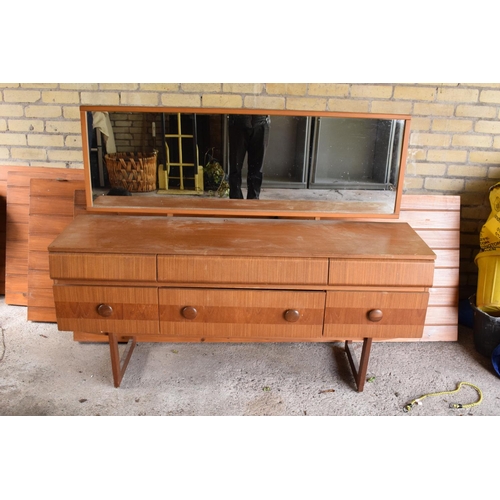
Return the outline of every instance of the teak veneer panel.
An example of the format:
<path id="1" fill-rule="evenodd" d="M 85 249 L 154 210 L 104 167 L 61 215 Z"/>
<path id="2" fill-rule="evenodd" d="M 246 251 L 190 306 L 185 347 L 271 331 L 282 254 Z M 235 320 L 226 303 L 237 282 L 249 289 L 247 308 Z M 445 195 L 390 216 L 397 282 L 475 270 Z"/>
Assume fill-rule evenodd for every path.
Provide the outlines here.
<path id="1" fill-rule="evenodd" d="M 156 281 L 156 255 L 150 255 L 100 254 L 52 254 L 49 256 L 50 268 L 50 278 L 57 279 L 96 280 L 125 281 Z"/>
<path id="2" fill-rule="evenodd" d="M 59 329 L 73 331 L 83 331 L 91 333 L 112 332 L 118 331 L 122 334 L 134 333 L 154 334 L 158 333 L 159 326 L 158 317 L 158 299 L 157 288 L 137 287 L 104 287 L 55 285 L 54 294 Z M 97 307 L 101 304 L 105 304 L 111 307 L 113 312 L 110 317 L 104 318 L 98 314 Z"/>
<path id="3" fill-rule="evenodd" d="M 332 259 L 330 263 L 329 280 L 329 284 L 334 285 L 384 286 L 422 286 L 426 287 L 431 285 L 433 280 L 434 266 L 433 262 L 417 261 L 399 261 L 393 260 L 389 262 L 385 261 L 351 260 Z"/>
<path id="4" fill-rule="evenodd" d="M 249 220 L 218 218 L 150 217 L 134 216 L 83 215 L 75 218 L 69 230 L 65 231 L 48 247 L 58 252 L 132 254 L 143 254 L 146 241 L 148 253 L 159 255 L 258 257 L 294 258 L 298 256 L 312 258 L 386 259 L 434 260 L 435 255 L 407 223 L 363 223 L 339 221 L 299 221 L 267 219 Z"/>
<path id="5" fill-rule="evenodd" d="M 226 257 L 186 256 L 158 256 L 158 280 L 173 283 L 184 282 L 188 283 L 275 284 L 325 285 L 327 281 L 328 267 L 328 259 L 287 258 L 287 259 L 261 257 L 261 258 Z"/>
<path id="6" fill-rule="evenodd" d="M 328 291 L 326 300 L 325 321 L 325 336 L 341 339 L 357 339 L 365 337 L 378 338 L 420 338 L 422 334 L 422 325 L 425 318 L 428 299 L 428 293 L 394 292 L 336 291 Z M 380 310 L 383 314 L 382 319 L 376 322 L 369 321 L 367 312 L 374 309 Z"/>
<path id="7" fill-rule="evenodd" d="M 7 210 L 6 233 L 7 246 L 6 252 L 5 289 L 5 304 L 27 306 L 29 290 L 28 281 L 28 268 L 29 252 L 28 248 L 29 234 L 29 227 L 30 185 L 32 179 L 50 179 L 64 182 L 68 180 L 83 181 L 83 170 L 45 167 L 8 167 L 7 178 Z M 57 214 L 67 212 L 62 206 L 74 203 L 56 196 L 53 201 L 53 213 Z M 50 227 L 48 219 L 45 224 Z"/>
<path id="8" fill-rule="evenodd" d="M 203 337 L 253 338 L 268 337 L 271 331 L 273 337 L 302 338 L 313 338 L 322 336 L 325 299 L 325 292 L 250 290 L 232 290 L 180 289 L 160 288 L 159 293 L 160 315 L 160 334 L 172 336 Z M 184 306 L 194 307 L 198 313 L 194 319 L 185 319 L 180 312 Z M 285 320 L 284 313 L 290 309 L 297 310 L 301 318 L 292 323 Z"/>

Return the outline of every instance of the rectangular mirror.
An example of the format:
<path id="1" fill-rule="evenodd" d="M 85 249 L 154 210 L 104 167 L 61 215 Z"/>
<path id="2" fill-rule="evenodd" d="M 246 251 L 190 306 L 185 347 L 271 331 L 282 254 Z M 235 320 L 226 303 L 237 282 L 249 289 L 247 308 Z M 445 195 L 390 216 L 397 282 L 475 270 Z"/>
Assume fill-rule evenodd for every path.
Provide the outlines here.
<path id="1" fill-rule="evenodd" d="M 393 218 L 398 216 L 403 183 L 410 129 L 410 117 L 405 115 L 388 115 L 274 110 L 81 106 L 83 147 L 88 209 L 95 212 L 107 212 L 184 215 L 265 216 L 309 218 Z"/>

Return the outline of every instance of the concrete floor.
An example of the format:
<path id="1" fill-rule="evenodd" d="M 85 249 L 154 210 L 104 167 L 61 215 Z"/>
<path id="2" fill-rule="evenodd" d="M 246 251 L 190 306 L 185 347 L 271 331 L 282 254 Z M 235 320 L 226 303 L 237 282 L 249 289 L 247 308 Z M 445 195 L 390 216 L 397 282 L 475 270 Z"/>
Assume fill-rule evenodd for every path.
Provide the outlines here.
<path id="1" fill-rule="evenodd" d="M 55 324 L 27 322 L 25 307 L 5 305 L 2 296 L 0 305 L 0 416 L 54 416 L 156 416 L 405 416 L 500 416 L 500 380 L 489 360 L 474 349 L 472 330 L 460 326 L 459 342 L 374 343 L 364 392 L 358 394 L 341 343 L 305 344 L 138 344 L 120 388 L 113 388 L 108 345 L 75 343 L 70 332 L 59 332 Z M 430 397 L 407 413 L 402 411 L 406 403 L 424 394 L 455 389 L 460 381 L 470 382 L 482 389 L 484 400 L 480 405 L 469 409 L 449 409 L 449 402 L 469 403 L 477 400 L 477 392 L 466 386 L 458 394 Z"/>

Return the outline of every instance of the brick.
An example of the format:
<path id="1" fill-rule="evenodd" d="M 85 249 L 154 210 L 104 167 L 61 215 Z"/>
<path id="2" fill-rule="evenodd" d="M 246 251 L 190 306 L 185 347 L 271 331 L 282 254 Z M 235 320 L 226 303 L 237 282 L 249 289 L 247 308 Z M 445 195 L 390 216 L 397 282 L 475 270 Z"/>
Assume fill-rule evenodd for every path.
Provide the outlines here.
<path id="1" fill-rule="evenodd" d="M 493 148 L 498 149 L 500 149 L 500 136 L 495 136 L 493 142 Z"/>
<path id="2" fill-rule="evenodd" d="M 131 93 L 125 92 L 121 92 L 121 104 L 128 105 L 136 105 L 153 106 L 157 106 L 159 102 L 159 93 L 137 92 Z"/>
<path id="3" fill-rule="evenodd" d="M 80 103 L 79 93 L 75 91 L 46 91 L 42 92 L 42 101 L 46 103 L 76 104 Z"/>
<path id="4" fill-rule="evenodd" d="M 421 190 L 423 187 L 424 179 L 416 177 L 405 177 L 404 180 L 404 187 L 405 193 L 408 189 L 408 191 L 415 190 Z"/>
<path id="5" fill-rule="evenodd" d="M 411 130 L 414 131 L 429 131 L 431 126 L 431 121 L 429 118 L 419 117 L 412 117 L 411 122 Z"/>
<path id="6" fill-rule="evenodd" d="M 491 136 L 479 135 L 454 135 L 452 139 L 452 146 L 463 147 L 490 147 L 492 143 L 492 139 Z"/>
<path id="7" fill-rule="evenodd" d="M 458 102 L 462 103 L 467 102 L 478 102 L 479 92 L 477 89 L 461 89 L 439 88 L 437 93 L 437 97 L 438 101 Z"/>
<path id="8" fill-rule="evenodd" d="M 6 102 L 15 102 L 32 103 L 36 102 L 40 100 L 41 94 L 39 91 L 19 90 L 5 90 L 3 93 L 5 103 Z"/>
<path id="9" fill-rule="evenodd" d="M 23 116 L 23 107 L 20 105 L 10 105 L 0 104 L 0 116 L 9 117 L 18 117 Z"/>
<path id="10" fill-rule="evenodd" d="M 78 90 L 80 91 L 85 90 L 89 90 L 87 91 L 93 90 L 97 91 L 99 89 L 99 85 L 96 83 L 61 83 L 60 85 L 60 89 L 65 90 Z"/>
<path id="11" fill-rule="evenodd" d="M 347 97 L 349 95 L 350 85 L 348 84 L 317 83 L 309 83 L 307 92 L 309 96 L 343 97 Z"/>
<path id="12" fill-rule="evenodd" d="M 487 180 L 480 180 L 474 179 L 476 180 L 465 180 L 465 190 L 468 192 L 475 192 L 488 193 L 488 191 L 492 184 L 491 181 Z"/>
<path id="13" fill-rule="evenodd" d="M 213 94 L 204 94 L 201 99 L 203 107 L 210 107 L 233 108 L 241 108 L 243 103 L 243 98 L 239 95 Z"/>
<path id="14" fill-rule="evenodd" d="M 410 144 L 413 146 L 438 146 L 445 147 L 449 145 L 450 143 L 451 136 L 447 134 L 417 133 L 412 133 L 410 139 Z"/>
<path id="15" fill-rule="evenodd" d="M 365 113 L 369 111 L 369 107 L 370 105 L 369 101 L 346 99 L 328 99 L 327 104 L 327 111 L 344 112 L 354 112 Z"/>
<path id="16" fill-rule="evenodd" d="M 485 166 L 456 165 L 455 165 L 448 166 L 447 175 L 457 177 L 477 177 L 482 178 L 486 177 L 487 172 L 488 168 Z"/>
<path id="17" fill-rule="evenodd" d="M 89 105 L 119 105 L 119 93 L 115 92 L 102 92 L 81 92 L 81 103 Z"/>
<path id="18" fill-rule="evenodd" d="M 455 109 L 454 105 L 450 104 L 423 103 L 422 103 L 415 102 L 413 108 L 413 115 L 436 116 L 453 116 Z"/>
<path id="19" fill-rule="evenodd" d="M 493 118 L 497 116 L 497 111 L 496 107 L 476 105 L 478 106 L 470 105 L 458 105 L 456 111 L 456 116 L 472 117 L 481 118 Z"/>
<path id="20" fill-rule="evenodd" d="M 161 104 L 164 106 L 168 106 L 175 107 L 173 106 L 200 107 L 201 105 L 201 97 L 197 95 L 181 94 L 161 94 Z"/>
<path id="21" fill-rule="evenodd" d="M 35 134 L 29 134 L 28 137 L 28 146 L 41 146 L 64 147 L 64 141 L 63 136 L 59 135 Z"/>
<path id="22" fill-rule="evenodd" d="M 82 150 L 70 150 L 64 149 L 62 150 L 48 150 L 48 157 L 50 161 L 60 161 L 71 162 L 76 161 L 83 162 L 82 154 Z"/>
<path id="23" fill-rule="evenodd" d="M 18 159 L 29 160 L 46 160 L 47 154 L 45 149 L 31 148 L 12 148 L 11 151 L 12 158 Z"/>
<path id="24" fill-rule="evenodd" d="M 23 88 L 38 89 L 42 89 L 57 88 L 59 84 L 55 83 L 22 83 L 19 85 Z"/>
<path id="25" fill-rule="evenodd" d="M 81 148 L 82 146 L 82 137 L 77 135 L 70 135 L 72 136 L 67 136 L 64 142 L 65 147 L 76 148 Z"/>
<path id="26" fill-rule="evenodd" d="M 489 103 L 493 103 L 497 104 L 500 103 L 500 91 L 488 90 L 482 90 L 480 96 L 479 101 L 482 102 Z"/>
<path id="27" fill-rule="evenodd" d="M 495 167 L 489 166 L 488 171 L 488 178 L 500 179 L 500 167 Z"/>
<path id="28" fill-rule="evenodd" d="M 74 121 L 51 121 L 46 121 L 46 132 L 53 133 L 58 133 L 62 134 L 67 133 L 81 133 L 81 126 L 80 122 Z"/>
<path id="29" fill-rule="evenodd" d="M 305 96 L 307 91 L 307 84 L 280 83 L 265 83 L 265 90 L 268 95 L 295 96 Z"/>
<path id="30" fill-rule="evenodd" d="M 150 91 L 167 92 L 175 92 L 179 90 L 180 84 L 178 83 L 145 83 L 140 85 L 140 90 Z"/>
<path id="31" fill-rule="evenodd" d="M 467 161 L 467 151 L 451 150 L 429 150 L 427 153 L 427 158 L 429 161 L 440 162 L 447 162 L 462 163 Z"/>
<path id="32" fill-rule="evenodd" d="M 439 191 L 443 193 L 450 192 L 459 192 L 463 191 L 465 182 L 463 179 L 457 179 L 437 178 L 427 177 L 424 183 L 425 189 L 435 191 Z"/>
<path id="33" fill-rule="evenodd" d="M 246 83 L 248 84 L 240 83 L 223 83 L 222 86 L 222 91 L 227 93 L 256 94 L 261 94 L 264 88 L 264 84 L 258 83 Z"/>
<path id="34" fill-rule="evenodd" d="M 453 119 L 441 119 L 437 118 L 432 120 L 432 130 L 436 131 L 447 132 L 468 132 L 472 130 L 473 120 Z"/>
<path id="35" fill-rule="evenodd" d="M 500 134 L 500 121 L 492 121 L 480 120 L 476 123 L 475 127 L 475 131 L 481 133 L 483 133 Z"/>
<path id="36" fill-rule="evenodd" d="M 244 99 L 244 108 L 265 109 L 278 109 L 280 110 L 285 109 L 285 97 L 269 96 L 246 96 Z"/>
<path id="37" fill-rule="evenodd" d="M 40 120 L 20 119 L 18 120 L 14 119 L 9 119 L 9 130 L 17 132 L 44 132 L 44 121 Z"/>
<path id="38" fill-rule="evenodd" d="M 394 90 L 394 99 L 411 100 L 415 100 L 434 101 L 436 94 L 436 87 L 428 87 L 400 86 L 396 86 Z"/>
<path id="39" fill-rule="evenodd" d="M 221 92 L 221 83 L 181 83 L 181 89 L 186 92 L 197 92 L 201 93 L 210 92 Z"/>
<path id="40" fill-rule="evenodd" d="M 0 119 L 0 131 L 6 131 L 7 129 L 7 120 L 3 119 Z"/>
<path id="41" fill-rule="evenodd" d="M 307 110 L 322 111 L 326 110 L 327 104 L 327 100 L 320 98 L 294 97 L 286 97 L 286 109 L 293 110 Z"/>
<path id="42" fill-rule="evenodd" d="M 0 89 L 5 88 L 19 88 L 20 86 L 20 84 L 18 83 L 0 83 Z"/>
<path id="43" fill-rule="evenodd" d="M 414 162 L 410 162 L 407 166 L 407 175 L 424 176 L 428 175 L 433 176 L 444 176 L 446 172 L 446 164 L 440 163 Z"/>
<path id="44" fill-rule="evenodd" d="M 3 159 L 8 159 L 9 157 L 9 149 L 4 147 L 0 147 L 0 158 Z"/>
<path id="45" fill-rule="evenodd" d="M 393 87 L 388 85 L 358 85 L 354 84 L 351 86 L 350 93 L 351 97 L 374 98 L 391 98 L 393 91 Z"/>
<path id="46" fill-rule="evenodd" d="M 477 163 L 500 163 L 500 152 L 486 151 L 472 151 L 469 156 L 470 162 Z"/>
<path id="47" fill-rule="evenodd" d="M 427 152 L 425 149 L 421 149 L 409 148 L 408 153 L 408 158 L 414 161 L 423 160 L 425 160 L 427 156 Z"/>
<path id="48" fill-rule="evenodd" d="M 60 106 L 40 105 L 31 105 L 25 108 L 25 116 L 28 117 L 38 118 L 39 117 L 60 117 L 62 113 L 62 110 Z"/>
<path id="49" fill-rule="evenodd" d="M 75 120 L 79 120 L 80 118 L 80 110 L 78 106 L 63 106 L 63 117 L 66 119 Z"/>
<path id="50" fill-rule="evenodd" d="M 26 145 L 26 135 L 24 134 L 10 133 L 2 133 L 4 134 L 0 134 L 0 145 Z"/>
<path id="51" fill-rule="evenodd" d="M 407 115 L 411 114 L 413 104 L 410 102 L 386 101 L 372 101 L 371 108 L 371 112 L 375 113 L 379 113 L 400 114 Z"/>
<path id="52" fill-rule="evenodd" d="M 100 84 L 99 85 L 99 89 L 102 90 L 122 90 L 127 91 L 127 90 L 131 91 L 136 90 L 140 87 L 138 83 L 102 83 Z"/>

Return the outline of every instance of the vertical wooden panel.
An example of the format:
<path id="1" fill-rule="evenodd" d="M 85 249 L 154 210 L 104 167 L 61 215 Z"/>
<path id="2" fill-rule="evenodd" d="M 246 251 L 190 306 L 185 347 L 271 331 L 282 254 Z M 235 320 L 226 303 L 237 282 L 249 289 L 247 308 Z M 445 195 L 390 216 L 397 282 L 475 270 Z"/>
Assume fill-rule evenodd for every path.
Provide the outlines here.
<path id="1" fill-rule="evenodd" d="M 55 322 L 56 318 L 52 287 L 52 282 L 49 277 L 48 252 L 47 247 L 73 219 L 75 191 L 84 189 L 84 180 L 74 180 L 38 179 L 34 178 L 30 180 L 29 231 L 28 258 L 28 320 L 34 321 Z"/>
<path id="2" fill-rule="evenodd" d="M 48 179 L 77 180 L 83 182 L 83 169 L 65 169 L 45 167 L 10 167 L 7 172 L 7 201 L 6 234 L 5 295 L 5 303 L 12 305 L 28 305 L 28 255 L 29 225 L 30 183 L 31 179 Z M 26 243 L 25 250 L 20 250 L 8 244 L 13 241 Z M 20 268 L 20 263 L 24 263 L 25 271 Z M 26 282 L 26 286 L 21 285 Z"/>

